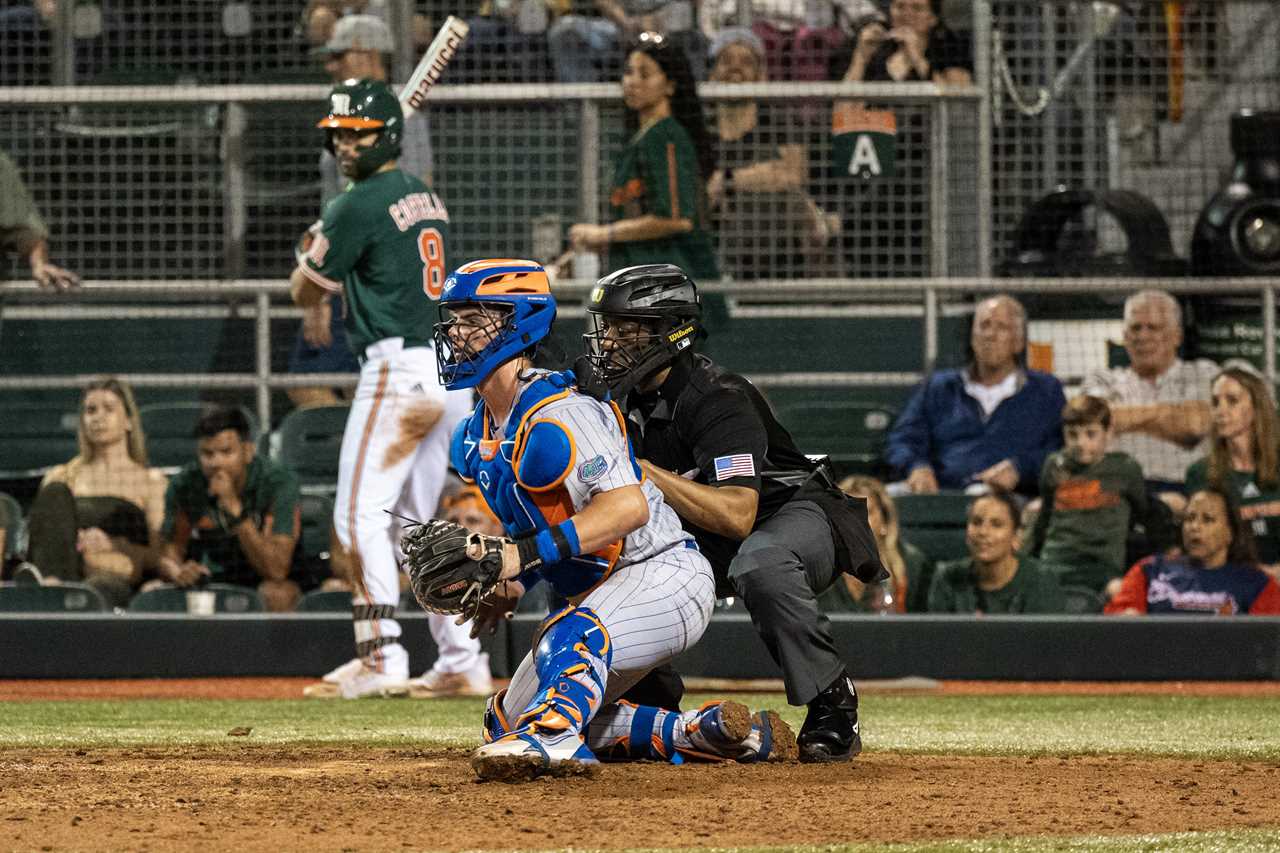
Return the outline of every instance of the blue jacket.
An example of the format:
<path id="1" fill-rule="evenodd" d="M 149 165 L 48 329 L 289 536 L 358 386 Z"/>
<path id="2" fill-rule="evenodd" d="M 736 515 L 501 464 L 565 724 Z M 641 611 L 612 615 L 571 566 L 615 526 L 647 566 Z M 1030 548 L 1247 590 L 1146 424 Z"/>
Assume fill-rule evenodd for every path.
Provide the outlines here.
<path id="1" fill-rule="evenodd" d="M 1062 446 L 1061 411 L 1066 401 L 1060 380 L 1049 374 L 1028 369 L 1016 393 L 1002 402 L 984 423 L 980 403 L 965 392 L 963 368 L 935 372 L 917 389 L 889 434 L 886 458 L 898 476 L 905 477 L 916 467 L 928 464 L 934 471 L 941 489 L 963 489 L 973 481 L 973 475 L 1005 459 L 1011 459 L 1020 476 L 1018 491 L 1034 494 L 1039 472 L 1047 455 Z"/>

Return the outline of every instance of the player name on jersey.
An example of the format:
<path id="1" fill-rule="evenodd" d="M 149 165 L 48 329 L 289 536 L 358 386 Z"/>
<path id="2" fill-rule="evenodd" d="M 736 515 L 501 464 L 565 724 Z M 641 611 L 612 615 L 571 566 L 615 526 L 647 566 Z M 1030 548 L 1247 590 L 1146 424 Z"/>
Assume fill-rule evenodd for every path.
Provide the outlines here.
<path id="1" fill-rule="evenodd" d="M 433 192 L 420 192 L 404 196 L 388 208 L 389 213 L 401 232 L 407 231 L 417 222 L 427 220 L 449 221 L 449 214 L 440 199 Z"/>

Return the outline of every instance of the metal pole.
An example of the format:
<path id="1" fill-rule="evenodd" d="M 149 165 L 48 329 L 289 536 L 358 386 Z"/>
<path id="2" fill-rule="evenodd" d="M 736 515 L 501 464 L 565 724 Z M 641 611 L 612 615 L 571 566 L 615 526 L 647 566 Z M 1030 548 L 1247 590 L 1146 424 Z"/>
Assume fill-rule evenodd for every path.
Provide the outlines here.
<path id="1" fill-rule="evenodd" d="M 1088 189 L 1094 189 L 1098 184 L 1099 171 L 1098 118 L 1097 114 L 1098 94 L 1096 67 L 1096 49 L 1089 51 L 1081 69 L 1081 90 L 1082 134 L 1083 186 Z M 1094 38 L 1094 12 L 1091 4 L 1085 4 L 1084 25 L 1077 19 L 1077 44 L 1083 44 L 1089 39 Z"/>
<path id="2" fill-rule="evenodd" d="M 1264 373 L 1267 379 L 1268 387 L 1274 387 L 1276 379 L 1276 310 L 1275 289 L 1269 285 L 1262 289 L 1263 342 Z"/>
<path id="3" fill-rule="evenodd" d="M 1042 139 L 1043 150 L 1041 159 L 1042 177 L 1041 192 L 1051 189 L 1059 183 L 1057 163 L 1058 157 L 1058 105 L 1054 103 L 1041 115 Z M 1058 63 L 1057 36 L 1055 24 L 1055 4 L 1051 2 L 1042 2 L 1041 7 L 1040 47 L 1039 52 L 1042 62 L 1041 79 L 1052 80 L 1057 69 Z"/>
<path id="4" fill-rule="evenodd" d="M 223 258 L 225 278 L 232 279 L 244 278 L 247 268 L 247 264 L 244 240 L 247 229 L 246 174 L 244 136 L 247 123 L 244 105 L 237 103 L 228 103 L 222 142 L 225 177 L 224 215 L 225 219 Z"/>
<path id="5" fill-rule="evenodd" d="M 945 101 L 939 100 L 934 102 L 931 109 L 930 191 L 930 273 L 933 277 L 942 278 L 948 276 L 949 178 L 950 149 L 947 105 Z"/>
<path id="6" fill-rule="evenodd" d="M 416 52 L 413 42 L 413 20 L 414 10 L 411 0 L 391 0 L 387 7 L 388 24 L 393 36 L 395 51 L 391 71 L 391 80 L 406 81 L 411 74 L 416 64 Z M 439 27 L 442 21 L 435 21 L 432 26 Z"/>
<path id="7" fill-rule="evenodd" d="M 974 5 L 974 27 L 976 84 L 983 93 L 978 101 L 976 210 L 977 216 L 977 274 L 981 277 L 988 277 L 992 275 L 993 231 L 993 115 L 992 94 L 996 84 L 992 72 L 991 48 L 993 19 L 990 0 L 977 0 Z"/>
<path id="8" fill-rule="evenodd" d="M 69 86 L 75 83 L 74 2 L 62 2 L 57 4 L 53 27 L 51 70 L 52 86 Z"/>
<path id="9" fill-rule="evenodd" d="M 256 298 L 256 306 L 257 310 L 255 318 L 256 344 L 256 405 L 258 421 L 264 433 L 270 431 L 271 421 L 271 393 L 268 383 L 271 377 L 270 294 L 261 291 Z"/>
<path id="10" fill-rule="evenodd" d="M 581 102 L 579 141 L 579 153 L 582 175 L 579 201 L 581 222 L 598 224 L 600 189 L 599 185 L 600 163 L 600 108 L 597 102 L 585 96 Z M 590 262 L 598 256 L 580 253 L 575 256 L 573 273 L 575 278 L 595 278 L 599 271 L 598 259 L 593 269 Z"/>
<path id="11" fill-rule="evenodd" d="M 922 368 L 926 375 L 934 370 L 938 355 L 938 291 L 932 287 L 925 287 L 924 292 L 924 331 L 923 350 L 924 356 Z"/>

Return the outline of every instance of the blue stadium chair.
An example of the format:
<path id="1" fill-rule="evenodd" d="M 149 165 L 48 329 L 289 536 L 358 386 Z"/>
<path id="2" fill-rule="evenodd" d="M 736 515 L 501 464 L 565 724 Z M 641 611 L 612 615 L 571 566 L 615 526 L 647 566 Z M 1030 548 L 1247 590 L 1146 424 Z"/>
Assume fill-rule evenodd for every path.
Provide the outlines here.
<path id="1" fill-rule="evenodd" d="M 339 458 L 343 433 L 350 407 L 340 405 L 296 409 L 285 416 L 280 425 L 280 461 L 287 465 L 298 475 L 304 492 L 332 495 L 336 491 Z"/>
<path id="2" fill-rule="evenodd" d="M 139 407 L 139 414 L 147 444 L 148 455 L 150 464 L 162 468 L 179 468 L 196 460 L 196 440 L 194 432 L 197 421 L 214 405 L 195 401 L 161 402 L 146 404 Z M 259 434 L 256 418 L 250 410 L 240 407 L 250 422 L 250 438 L 256 442 Z"/>
<path id="3" fill-rule="evenodd" d="M 54 613 L 63 612 L 103 612 L 109 609 L 99 592 L 91 586 L 79 583 L 65 583 L 45 586 L 33 585 L 17 585 L 5 583 L 0 585 L 0 612 Z"/>
<path id="4" fill-rule="evenodd" d="M 216 593 L 215 613 L 259 613 L 266 609 L 257 589 L 227 584 L 210 583 L 201 589 Z M 128 612 L 163 613 L 187 612 L 186 594 L 189 590 L 173 587 L 164 587 L 140 593 L 131 600 L 127 608 Z"/>

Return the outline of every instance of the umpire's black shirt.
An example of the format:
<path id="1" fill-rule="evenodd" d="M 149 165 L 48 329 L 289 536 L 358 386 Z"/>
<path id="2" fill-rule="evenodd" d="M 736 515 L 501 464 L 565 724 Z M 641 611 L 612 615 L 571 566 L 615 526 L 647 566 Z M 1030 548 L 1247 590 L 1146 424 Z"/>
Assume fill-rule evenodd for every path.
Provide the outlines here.
<path id="1" fill-rule="evenodd" d="M 725 371 L 704 355 L 687 353 L 677 358 L 661 387 L 645 395 L 634 391 L 627 398 L 627 418 L 636 455 L 658 466 L 712 487 L 739 486 L 755 489 L 760 495 L 754 527 L 768 519 L 795 494 L 798 487 L 762 473 L 807 473 L 815 467 L 796 447 L 789 433 L 778 423 L 760 392 L 743 377 Z M 713 566 L 723 580 L 740 542 L 683 522 Z"/>

